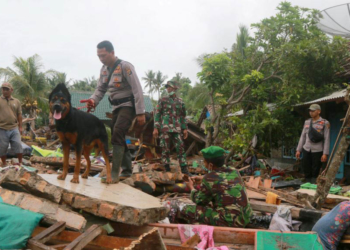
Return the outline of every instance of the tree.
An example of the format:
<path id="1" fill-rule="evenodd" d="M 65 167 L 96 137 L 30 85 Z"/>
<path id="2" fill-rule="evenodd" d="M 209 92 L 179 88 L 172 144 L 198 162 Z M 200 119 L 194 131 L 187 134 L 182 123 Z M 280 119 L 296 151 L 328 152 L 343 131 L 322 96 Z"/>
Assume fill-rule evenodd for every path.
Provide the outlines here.
<path id="1" fill-rule="evenodd" d="M 198 73 L 201 82 L 207 85 L 210 91 L 211 104 L 220 103 L 222 111 L 211 118 L 214 126 L 213 142 L 220 132 L 220 120 L 225 110 L 229 111 L 238 107 L 244 109 L 244 116 L 240 118 L 249 122 L 249 112 L 263 108 L 264 103 L 274 103 L 275 105 L 272 115 L 278 121 L 271 136 L 271 142 L 275 143 L 290 139 L 287 135 L 295 136 L 295 131 L 299 130 L 299 124 L 290 124 L 290 115 L 293 105 L 322 96 L 339 87 L 342 81 L 335 73 L 342 71 L 340 64 L 343 58 L 349 55 L 346 40 L 338 37 L 330 38 L 320 31 L 316 25 L 320 15 L 319 11 L 293 6 L 287 2 L 281 2 L 277 8 L 278 12 L 275 16 L 264 19 L 260 22 L 252 25 L 255 31 L 244 49 L 235 49 L 230 53 L 225 51 L 220 54 L 209 55 L 203 57 L 202 71 Z M 216 98 L 215 93 L 221 92 L 222 96 Z M 267 123 L 266 130 L 271 129 L 271 124 Z M 245 145 L 250 145 L 248 140 Z M 240 34 L 237 39 L 244 35 Z M 237 46 L 240 41 L 236 40 Z"/>
<path id="2" fill-rule="evenodd" d="M 156 76 L 154 80 L 153 87 L 154 91 L 158 93 L 158 101 L 160 97 L 161 88 L 163 87 L 163 83 L 165 82 L 168 77 L 161 72 L 159 70 L 156 74 Z"/>
<path id="3" fill-rule="evenodd" d="M 15 94 L 22 100 L 23 113 L 28 113 L 30 118 L 35 118 L 40 110 L 48 112 L 48 85 L 46 80 L 48 74 L 52 73 L 52 71 L 48 71 L 46 72 L 42 71 L 43 67 L 40 57 L 37 55 L 35 55 L 26 59 L 19 57 L 14 58 L 13 68 L 8 67 L 6 68 L 0 68 L 0 73 L 1 77 L 3 77 L 5 81 L 9 81 L 13 85 Z M 35 127 L 35 120 L 33 120 L 31 125 L 34 130 Z"/>
<path id="4" fill-rule="evenodd" d="M 74 91 L 80 91 L 93 92 L 97 88 L 98 80 L 93 76 L 89 78 L 84 78 L 83 80 L 79 80 L 75 81 L 74 82 L 70 89 Z"/>
<path id="5" fill-rule="evenodd" d="M 241 58 L 245 58 L 246 56 L 245 49 L 248 47 L 249 41 L 250 40 L 248 28 L 244 25 L 240 25 L 239 28 L 240 31 L 238 35 L 237 33 L 236 40 L 236 44 L 235 42 L 232 46 L 232 52 L 234 52 L 243 57 Z"/>
<path id="6" fill-rule="evenodd" d="M 151 70 L 147 70 L 149 71 L 145 72 L 146 77 L 142 77 L 142 80 L 146 82 L 145 88 L 148 88 L 148 93 L 151 94 L 154 92 L 154 85 L 156 73 Z"/>
<path id="7" fill-rule="evenodd" d="M 66 86 L 69 87 L 69 83 L 71 82 L 71 79 L 67 80 L 67 74 L 62 72 L 53 71 L 51 72 L 50 73 L 48 78 L 47 76 L 47 81 L 50 88 L 51 89 L 53 89 L 57 84 L 61 83 L 65 83 Z"/>

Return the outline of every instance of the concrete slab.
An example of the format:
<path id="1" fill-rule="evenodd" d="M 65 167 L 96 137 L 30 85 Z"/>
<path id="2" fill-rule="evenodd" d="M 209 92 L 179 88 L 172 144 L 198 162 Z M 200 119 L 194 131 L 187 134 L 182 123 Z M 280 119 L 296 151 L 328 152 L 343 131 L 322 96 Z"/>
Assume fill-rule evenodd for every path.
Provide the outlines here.
<path id="1" fill-rule="evenodd" d="M 162 207 L 159 199 L 153 196 L 147 194 L 128 185 L 122 183 L 107 185 L 100 182 L 100 178 L 92 178 L 90 177 L 87 179 L 80 178 L 80 183 L 76 184 L 70 182 L 71 177 L 67 176 L 66 180 L 58 180 L 57 175 L 51 174 L 39 174 L 43 179 L 52 184 L 61 188 L 93 198 L 114 203 L 118 203 L 120 205 L 143 209 L 156 208 Z"/>
<path id="2" fill-rule="evenodd" d="M 159 199 L 136 189 L 128 185 L 121 183 L 108 185 L 101 183 L 99 178 L 80 179 L 80 183 L 70 183 L 71 176 L 67 176 L 65 181 L 57 179 L 57 175 L 46 174 L 42 174 L 37 176 L 49 184 L 63 191 L 62 192 L 62 202 L 74 208 L 79 209 L 110 220 L 135 225 L 143 225 L 143 224 L 156 222 L 162 220 L 166 217 L 168 210 L 163 206 L 162 206 Z"/>

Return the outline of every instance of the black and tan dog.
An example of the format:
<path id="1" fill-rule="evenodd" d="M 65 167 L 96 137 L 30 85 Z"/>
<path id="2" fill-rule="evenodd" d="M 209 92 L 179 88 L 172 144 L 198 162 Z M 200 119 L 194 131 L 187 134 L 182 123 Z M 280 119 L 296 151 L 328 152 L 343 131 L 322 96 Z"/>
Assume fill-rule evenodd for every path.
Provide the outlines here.
<path id="1" fill-rule="evenodd" d="M 56 128 L 59 139 L 62 142 L 64 158 L 63 169 L 63 173 L 57 177 L 58 179 L 65 180 L 68 170 L 69 160 L 70 144 L 75 145 L 76 159 L 76 164 L 72 181 L 74 183 L 79 183 L 79 177 L 81 162 L 81 155 L 83 154 L 87 162 L 87 167 L 85 171 L 82 175 L 82 178 L 88 178 L 91 164 L 89 156 L 92 149 L 97 146 L 99 152 L 101 151 L 106 163 L 107 176 L 106 183 L 112 183 L 111 172 L 108 156 L 108 137 L 105 126 L 98 118 L 93 115 L 76 109 L 71 106 L 71 97 L 69 92 L 64 83 L 59 83 L 54 89 L 49 96 L 50 110 L 56 123 Z"/>

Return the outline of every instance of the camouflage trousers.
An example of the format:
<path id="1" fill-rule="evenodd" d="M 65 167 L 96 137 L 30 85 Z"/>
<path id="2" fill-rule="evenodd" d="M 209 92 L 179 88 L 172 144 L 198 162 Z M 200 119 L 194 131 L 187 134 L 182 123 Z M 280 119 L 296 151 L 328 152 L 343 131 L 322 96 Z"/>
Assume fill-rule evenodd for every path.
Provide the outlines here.
<path id="1" fill-rule="evenodd" d="M 252 216 L 252 210 L 250 206 L 244 207 L 241 208 L 241 211 L 235 210 L 230 210 L 222 208 L 213 209 L 212 207 L 206 206 L 207 207 L 196 205 L 186 205 L 180 213 L 180 217 L 186 221 L 191 224 L 197 223 L 215 226 L 234 227 L 245 227 L 249 223 Z"/>
<path id="2" fill-rule="evenodd" d="M 163 133 L 161 134 L 160 145 L 162 148 L 162 160 L 163 164 L 170 164 L 170 143 L 172 140 L 174 144 L 176 149 L 178 159 L 180 166 L 183 166 L 187 164 L 186 161 L 186 156 L 184 148 L 184 144 L 180 133 L 176 133 L 170 132 L 172 133 Z"/>

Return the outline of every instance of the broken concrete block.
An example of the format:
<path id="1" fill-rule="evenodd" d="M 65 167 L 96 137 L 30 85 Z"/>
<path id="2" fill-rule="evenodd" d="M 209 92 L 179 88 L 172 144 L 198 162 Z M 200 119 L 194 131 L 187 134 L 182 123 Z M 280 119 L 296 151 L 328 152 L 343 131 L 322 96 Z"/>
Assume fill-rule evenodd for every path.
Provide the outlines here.
<path id="1" fill-rule="evenodd" d="M 19 191 L 32 194 L 59 204 L 66 204 L 73 208 L 80 209 L 86 212 L 115 221 L 135 225 L 140 225 L 159 221 L 165 218 L 167 214 L 167 209 L 161 205 L 160 200 L 122 183 L 108 185 L 101 183 L 99 178 L 80 179 L 80 184 L 75 184 L 70 182 L 70 176 L 63 180 L 57 180 L 57 175 L 49 174 L 38 175 L 34 173 L 30 173 L 22 169 L 18 171 L 14 170 L 9 170 L 0 180 L 0 185 L 5 188 L 15 191 Z M 28 205 L 35 201 L 28 200 Z"/>
<path id="2" fill-rule="evenodd" d="M 99 178 L 80 179 L 80 183 L 71 183 L 68 177 L 65 181 L 57 179 L 57 175 L 42 174 L 38 176 L 41 177 L 46 181 L 55 186 L 62 189 L 62 202 L 74 208 L 83 210 L 92 214 L 112 220 L 112 221 L 121 222 L 134 225 L 142 225 L 147 223 L 151 223 L 159 221 L 165 218 L 168 212 L 166 208 L 162 206 L 159 199 L 149 195 L 134 188 L 122 183 L 107 185 L 101 183 Z"/>
<path id="3" fill-rule="evenodd" d="M 18 171 L 15 169 L 11 169 L 1 176 L 0 181 L 0 185 L 5 188 L 11 190 L 23 192 L 27 192 L 32 194 L 49 200 L 56 203 L 60 203 L 63 191 L 62 189 L 55 186 L 49 183 L 43 179 L 35 173 L 29 172 L 22 168 Z"/>
<path id="4" fill-rule="evenodd" d="M 1 188 L 0 191 L 0 196 L 5 203 L 20 207 L 24 209 L 43 214 L 44 216 L 44 222 L 49 224 L 53 224 L 59 221 L 63 221 L 66 222 L 66 226 L 71 229 L 80 231 L 85 227 L 86 221 L 84 217 L 77 213 L 72 211 L 65 207 L 52 202 L 45 199 L 39 198 L 29 194 L 25 193 L 17 192 Z"/>

